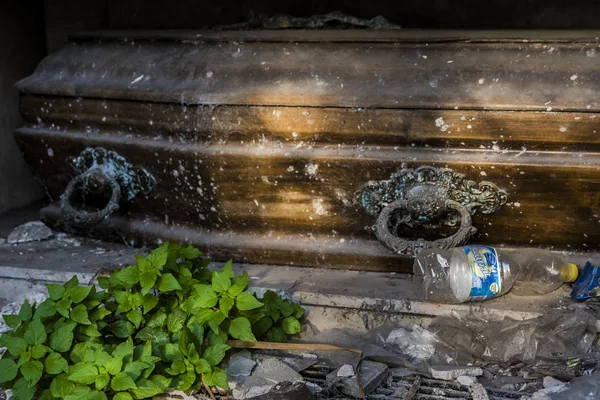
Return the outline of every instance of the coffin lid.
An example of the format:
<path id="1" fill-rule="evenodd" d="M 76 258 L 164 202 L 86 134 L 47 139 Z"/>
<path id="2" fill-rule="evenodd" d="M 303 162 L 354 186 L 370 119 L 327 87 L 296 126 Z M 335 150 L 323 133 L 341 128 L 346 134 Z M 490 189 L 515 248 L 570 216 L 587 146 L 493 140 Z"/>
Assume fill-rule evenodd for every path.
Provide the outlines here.
<path id="1" fill-rule="evenodd" d="M 600 31 L 468 31 L 347 30 L 327 31 L 284 30 L 280 31 L 183 31 L 91 32 L 75 35 L 63 49 L 45 58 L 33 74 L 16 84 L 21 91 L 35 94 L 204 105 L 247 105 L 376 108 L 460 109 L 491 110 L 570 111 L 597 112 L 600 108 L 600 38 Z"/>

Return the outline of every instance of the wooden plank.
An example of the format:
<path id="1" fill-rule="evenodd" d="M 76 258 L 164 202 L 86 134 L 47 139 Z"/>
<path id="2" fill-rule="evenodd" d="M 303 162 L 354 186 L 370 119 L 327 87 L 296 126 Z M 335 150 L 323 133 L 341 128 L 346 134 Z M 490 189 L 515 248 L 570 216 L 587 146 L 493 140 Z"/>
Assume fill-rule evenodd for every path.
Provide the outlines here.
<path id="1" fill-rule="evenodd" d="M 475 180 L 489 180 L 509 192 L 509 203 L 494 214 L 474 216 L 474 224 L 480 231 L 477 242 L 499 244 L 532 245 L 552 245 L 565 249 L 597 249 L 600 245 L 600 177 L 600 158 L 597 153 L 571 153 L 551 152 L 535 154 L 523 154 L 513 151 L 503 154 L 476 150 L 410 149 L 396 150 L 389 146 L 367 148 L 314 146 L 310 148 L 296 148 L 290 145 L 239 144 L 211 144 L 108 134 L 90 135 L 84 132 L 68 132 L 45 129 L 21 129 L 17 137 L 28 161 L 47 187 L 49 194 L 57 200 L 69 181 L 67 160 L 89 146 L 113 149 L 133 163 L 147 168 L 157 179 L 157 190 L 151 198 L 138 197 L 124 211 L 134 219 L 147 220 L 195 229 L 228 232 L 232 231 L 276 239 L 279 235 L 317 235 L 343 239 L 372 237 L 368 229 L 374 222 L 354 201 L 354 192 L 371 179 L 386 179 L 402 164 L 409 166 L 432 165 L 452 168 Z"/>
<path id="2" fill-rule="evenodd" d="M 532 43 L 293 43 L 198 43 L 133 41 L 129 42 L 76 42 L 43 60 L 34 74 L 17 84 L 22 91 L 40 94 L 175 103 L 179 104 L 389 108 L 562 111 L 599 112 L 600 104 L 597 94 L 600 90 L 600 71 L 597 67 L 598 44 Z"/>
<path id="3" fill-rule="evenodd" d="M 145 138 L 166 135 L 178 140 L 239 144 L 256 142 L 271 143 L 279 142 L 301 147 L 307 147 L 316 145 L 375 146 L 379 145 L 462 149 L 485 149 L 500 153 L 512 150 L 531 152 L 552 150 L 567 151 L 600 151 L 600 113 L 525 112 L 454 110 L 355 109 L 341 108 L 238 106 L 207 107 L 128 101 L 110 101 L 95 99 L 79 99 L 26 95 L 21 97 L 21 113 L 31 124 L 59 129 L 111 132 L 118 135 L 118 131 L 135 132 L 137 137 Z"/>
<path id="4" fill-rule="evenodd" d="M 483 42 L 504 43 L 514 42 L 531 43 L 563 42 L 570 43 L 600 43 L 600 30 L 418 30 L 404 29 L 392 30 L 380 29 L 376 30 L 360 29 L 328 30 L 307 30 L 285 29 L 283 30 L 153 30 L 133 30 L 88 31 L 75 33 L 69 38 L 74 41 L 83 40 L 111 39 L 118 40 L 164 40 L 169 41 L 262 42 L 381 42 L 409 43 L 456 42 L 466 42 L 479 43 Z"/>

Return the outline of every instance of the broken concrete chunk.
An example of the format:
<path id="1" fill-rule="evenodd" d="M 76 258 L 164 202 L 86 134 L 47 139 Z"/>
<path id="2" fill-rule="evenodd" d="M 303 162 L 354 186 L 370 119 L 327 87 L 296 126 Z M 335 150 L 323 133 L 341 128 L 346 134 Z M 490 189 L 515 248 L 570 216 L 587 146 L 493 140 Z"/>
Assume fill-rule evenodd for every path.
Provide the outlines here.
<path id="1" fill-rule="evenodd" d="M 273 357 L 263 359 L 254 370 L 253 377 L 259 377 L 276 384 L 280 382 L 302 380 L 302 376 L 286 364 Z"/>
<path id="2" fill-rule="evenodd" d="M 247 352 L 240 352 L 232 355 L 229 361 L 228 366 L 226 371 L 229 377 L 237 378 L 250 376 L 253 370 L 256 365 L 256 361 L 252 360 L 250 353 L 246 351 Z"/>
<path id="3" fill-rule="evenodd" d="M 317 400 L 303 382 L 284 382 L 274 386 L 267 394 L 264 394 L 255 398 L 257 400 Z"/>
<path id="4" fill-rule="evenodd" d="M 545 376 L 543 380 L 543 385 L 545 389 L 550 388 L 558 386 L 563 386 L 564 384 L 563 382 L 559 380 L 549 376 Z"/>
<path id="5" fill-rule="evenodd" d="M 468 376 L 480 376 L 484 374 L 482 368 L 473 366 L 430 366 L 430 373 L 434 379 L 453 380 L 463 375 Z"/>
<path id="6" fill-rule="evenodd" d="M 360 390 L 357 379 L 360 376 L 360 382 L 365 394 L 368 394 L 374 391 L 385 378 L 388 371 L 388 365 L 368 360 L 366 360 L 361 362 L 358 375 L 346 377 L 338 377 L 338 372 L 341 368 L 330 373 L 327 377 L 327 381 L 335 385 L 336 388 L 346 395 L 359 398 L 362 396 Z"/>
<path id="7" fill-rule="evenodd" d="M 352 365 L 348 364 L 344 365 L 338 369 L 337 373 L 337 377 L 351 377 L 355 375 L 354 369 Z"/>
<path id="8" fill-rule="evenodd" d="M 478 383 L 473 384 L 469 386 L 469 391 L 473 400 L 489 400 L 489 397 L 487 391 L 484 387 L 484 386 Z"/>
<path id="9" fill-rule="evenodd" d="M 462 385 L 467 386 L 467 387 L 472 385 L 478 382 L 476 378 L 471 376 L 462 375 L 457 378 L 456 381 Z"/>
<path id="10" fill-rule="evenodd" d="M 43 223 L 40 221 L 33 221 L 19 226 L 15 228 L 9 236 L 7 242 L 11 244 L 23 243 L 36 241 L 40 241 L 49 239 L 53 237 L 53 231 Z"/>
<path id="11" fill-rule="evenodd" d="M 309 368 L 317 362 L 319 358 L 309 358 L 287 357 L 281 357 L 277 356 L 276 358 L 280 361 L 286 364 L 290 367 L 297 372 L 301 372 Z M 254 355 L 254 359 L 261 360 L 272 356 L 267 356 L 258 354 Z"/>

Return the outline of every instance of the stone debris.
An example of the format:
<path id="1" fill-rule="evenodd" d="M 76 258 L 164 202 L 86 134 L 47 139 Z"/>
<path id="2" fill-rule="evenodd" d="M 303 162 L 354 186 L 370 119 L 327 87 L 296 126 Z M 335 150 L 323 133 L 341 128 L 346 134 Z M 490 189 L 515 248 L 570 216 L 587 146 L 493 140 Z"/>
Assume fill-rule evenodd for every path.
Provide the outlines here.
<path id="1" fill-rule="evenodd" d="M 258 400 L 317 400 L 314 396 L 303 382 L 284 382 L 274 386 L 268 393 L 259 396 L 254 399 Z"/>
<path id="2" fill-rule="evenodd" d="M 290 367 L 297 372 L 301 372 L 309 368 L 315 364 L 319 360 L 315 354 L 313 359 L 312 357 L 308 358 L 302 357 L 303 358 L 295 357 L 277 357 L 278 360 L 286 364 Z M 261 360 L 270 357 L 264 355 L 258 354 L 253 356 L 257 360 Z"/>
<path id="3" fill-rule="evenodd" d="M 559 386 L 564 386 L 564 384 L 566 384 L 559 380 L 549 376 L 545 376 L 543 380 L 543 385 L 545 389 L 554 387 Z"/>
<path id="4" fill-rule="evenodd" d="M 467 387 L 472 385 L 478 382 L 476 378 L 471 376 L 462 375 L 457 378 L 456 381 L 462 385 L 467 386 Z"/>
<path id="5" fill-rule="evenodd" d="M 469 386 L 469 391 L 473 400 L 489 400 L 489 395 L 488 397 L 487 391 L 484 386 L 478 383 L 473 384 Z"/>
<path id="6" fill-rule="evenodd" d="M 237 353 L 236 353 L 230 357 L 227 369 L 225 370 L 230 378 L 241 378 L 250 376 L 257 362 L 253 360 L 250 352 L 246 350 L 243 350 Z"/>
<path id="7" fill-rule="evenodd" d="M 438 365 L 430 367 L 430 373 L 434 379 L 438 379 L 450 381 L 455 379 L 461 376 L 470 376 L 474 377 L 483 375 L 483 371 L 482 368 L 473 366 L 441 366 Z"/>
<path id="8" fill-rule="evenodd" d="M 273 357 L 265 357 L 257 363 L 250 375 L 243 382 L 235 381 L 230 383 L 233 389 L 232 392 L 234 399 L 239 400 L 249 399 L 255 397 L 266 394 L 276 385 L 283 382 L 294 382 L 303 381 L 302 376 L 286 364 Z M 246 357 L 240 354 L 234 361 Z"/>
<path id="9" fill-rule="evenodd" d="M 388 366 L 385 364 L 368 360 L 365 360 L 360 363 L 359 369 L 359 373 L 356 375 L 345 377 L 338 376 L 338 373 L 342 367 L 341 367 L 327 375 L 327 383 L 333 386 L 346 395 L 359 398 L 362 397 L 358 383 L 358 377 L 360 377 L 360 382 L 365 394 L 369 394 L 375 390 L 387 376 Z"/>
<path id="10" fill-rule="evenodd" d="M 0 238 L 0 245 L 1 245 L 6 243 L 6 239 L 2 238 Z"/>
<path id="11" fill-rule="evenodd" d="M 53 231 L 42 222 L 40 221 L 34 221 L 23 224 L 17 227 L 12 231 L 7 240 L 8 244 L 14 244 L 38 241 L 46 240 L 52 238 L 54 234 Z"/>
<path id="12" fill-rule="evenodd" d="M 337 373 L 337 377 L 351 377 L 355 376 L 355 374 L 353 366 L 349 364 L 344 365 L 338 369 Z"/>

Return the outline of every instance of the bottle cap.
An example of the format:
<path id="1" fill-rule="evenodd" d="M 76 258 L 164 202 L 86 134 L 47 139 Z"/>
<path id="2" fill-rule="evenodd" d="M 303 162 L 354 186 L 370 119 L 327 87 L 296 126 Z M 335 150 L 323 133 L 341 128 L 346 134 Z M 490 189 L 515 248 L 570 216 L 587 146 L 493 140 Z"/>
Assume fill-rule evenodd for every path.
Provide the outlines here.
<path id="1" fill-rule="evenodd" d="M 571 263 L 570 263 L 563 265 L 561 268 L 561 276 L 565 282 L 573 282 L 578 279 L 579 271 L 576 265 Z"/>

